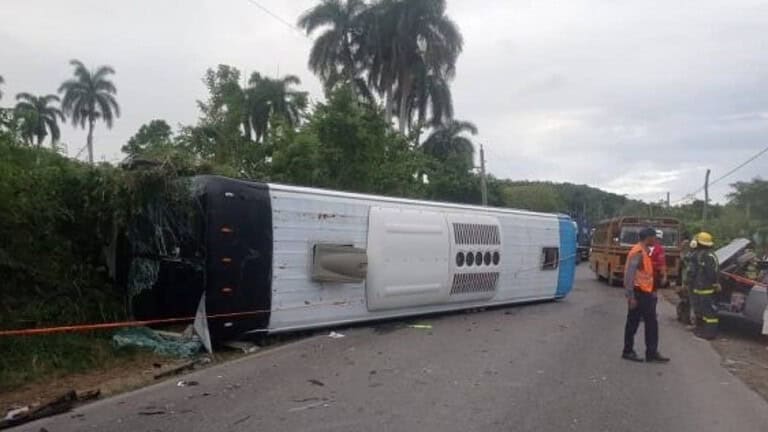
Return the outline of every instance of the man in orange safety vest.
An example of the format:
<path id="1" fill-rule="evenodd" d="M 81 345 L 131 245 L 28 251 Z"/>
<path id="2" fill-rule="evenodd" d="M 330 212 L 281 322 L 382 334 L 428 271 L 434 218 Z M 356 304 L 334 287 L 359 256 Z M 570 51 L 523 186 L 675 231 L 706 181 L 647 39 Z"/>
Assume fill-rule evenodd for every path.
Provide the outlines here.
<path id="1" fill-rule="evenodd" d="M 646 352 L 645 361 L 650 362 L 664 363 L 670 360 L 658 353 L 658 324 L 656 310 L 657 299 L 656 288 L 654 284 L 654 268 L 649 252 L 656 242 L 656 231 L 651 228 L 645 228 L 639 232 L 640 241 L 632 247 L 628 255 L 625 268 L 624 283 L 628 305 L 628 311 L 625 329 L 624 347 L 622 357 L 627 360 L 641 362 L 643 361 L 634 350 L 634 337 L 641 319 L 644 323 Z"/>

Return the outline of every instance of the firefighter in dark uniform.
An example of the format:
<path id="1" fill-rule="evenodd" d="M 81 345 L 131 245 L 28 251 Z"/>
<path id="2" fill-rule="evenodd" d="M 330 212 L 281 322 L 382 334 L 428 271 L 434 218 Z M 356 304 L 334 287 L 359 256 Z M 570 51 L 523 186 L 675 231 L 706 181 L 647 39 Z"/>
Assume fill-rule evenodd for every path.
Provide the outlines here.
<path id="1" fill-rule="evenodd" d="M 691 301 L 689 287 L 690 258 L 696 247 L 696 242 L 691 240 L 690 235 L 684 234 L 680 245 L 681 253 L 680 276 L 680 284 L 677 293 L 680 300 L 677 306 L 677 316 L 679 321 L 684 324 L 688 325 L 692 324 L 691 317 Z"/>
<path id="2" fill-rule="evenodd" d="M 718 282 L 719 268 L 719 262 L 712 248 L 714 244 L 711 234 L 704 232 L 697 234 L 695 239 L 697 247 L 690 260 L 690 277 L 689 284 L 692 302 L 697 318 L 695 335 L 705 339 L 714 339 L 717 335 L 719 325 L 718 310 L 715 299 L 716 294 L 721 290 Z"/>

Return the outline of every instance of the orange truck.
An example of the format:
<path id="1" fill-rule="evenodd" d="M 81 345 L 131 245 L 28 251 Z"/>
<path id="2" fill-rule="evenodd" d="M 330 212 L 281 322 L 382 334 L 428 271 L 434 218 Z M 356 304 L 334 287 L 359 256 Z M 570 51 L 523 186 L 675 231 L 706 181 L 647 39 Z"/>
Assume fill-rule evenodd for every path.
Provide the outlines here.
<path id="1" fill-rule="evenodd" d="M 675 283 L 679 285 L 681 276 L 681 235 L 683 227 L 680 221 L 674 218 L 663 217 L 655 218 L 628 216 L 622 216 L 602 221 L 595 227 L 592 238 L 590 256 L 590 266 L 598 279 L 605 280 L 612 285 L 621 285 L 623 278 L 624 268 L 630 248 L 639 241 L 639 231 L 646 227 L 650 227 L 663 231 L 662 243 L 665 249 L 668 277 L 671 283 Z"/>

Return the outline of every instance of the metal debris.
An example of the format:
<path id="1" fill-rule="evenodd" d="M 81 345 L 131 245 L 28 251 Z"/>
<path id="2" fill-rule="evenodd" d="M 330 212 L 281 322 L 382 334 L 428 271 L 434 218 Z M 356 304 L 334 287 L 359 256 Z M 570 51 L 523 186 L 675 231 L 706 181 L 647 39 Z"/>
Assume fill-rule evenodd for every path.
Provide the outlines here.
<path id="1" fill-rule="evenodd" d="M 433 327 L 432 325 L 428 324 L 413 324 L 408 326 L 409 328 L 420 329 L 432 329 Z"/>

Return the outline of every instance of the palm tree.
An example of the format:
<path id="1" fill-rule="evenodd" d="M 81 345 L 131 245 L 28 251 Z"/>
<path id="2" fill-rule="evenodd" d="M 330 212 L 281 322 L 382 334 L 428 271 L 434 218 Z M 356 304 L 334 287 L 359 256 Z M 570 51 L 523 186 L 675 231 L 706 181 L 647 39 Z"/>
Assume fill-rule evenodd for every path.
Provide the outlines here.
<path id="1" fill-rule="evenodd" d="M 244 128 L 248 137 L 252 129 L 254 133 L 256 141 L 261 141 L 268 131 L 270 118 L 280 118 L 290 127 L 294 127 L 299 124 L 301 117 L 307 106 L 307 92 L 294 90 L 292 86 L 300 84 L 300 79 L 294 75 L 287 75 L 278 79 L 274 79 L 262 76 L 258 73 L 252 73 L 249 82 L 249 87 L 245 90 L 246 100 L 246 119 L 244 119 Z"/>
<path id="2" fill-rule="evenodd" d="M 86 122 L 88 126 L 87 144 L 89 163 L 93 164 L 93 131 L 96 120 L 100 119 L 104 121 L 108 128 L 112 127 L 114 119 L 120 115 L 119 107 L 114 96 L 117 92 L 115 86 L 108 77 L 116 72 L 109 66 L 100 66 L 93 72 L 89 71 L 81 61 L 71 59 L 70 64 L 74 66 L 74 74 L 75 78 L 64 82 L 59 89 L 59 93 L 64 93 L 62 108 L 65 114 L 71 117 L 73 125 L 85 128 Z"/>
<path id="3" fill-rule="evenodd" d="M 4 79 L 0 74 L 0 85 L 5 83 Z M 0 99 L 2 99 L 2 95 L 3 95 L 2 91 L 0 91 Z"/>
<path id="4" fill-rule="evenodd" d="M 421 146 L 423 152 L 443 161 L 452 157 L 458 157 L 462 159 L 471 167 L 473 163 L 474 145 L 469 137 L 462 135 L 467 132 L 475 136 L 478 132 L 477 128 L 472 122 L 454 120 L 450 120 L 444 124 L 435 128 L 430 135 Z"/>
<path id="5" fill-rule="evenodd" d="M 383 0 L 371 8 L 370 12 L 363 15 L 363 20 L 371 25 L 365 49 L 369 56 L 369 82 L 385 95 L 387 114 L 391 113 L 393 104 L 397 103 L 397 114 L 400 131 L 404 133 L 410 122 L 412 108 L 417 108 L 421 117 L 425 117 L 426 102 L 414 103 L 413 92 L 430 94 L 427 77 L 437 84 L 446 85 L 454 77 L 457 58 L 462 50 L 463 38 L 455 23 L 446 14 L 446 0 Z M 433 105 L 446 99 L 435 94 Z M 450 109 L 432 106 L 440 112 L 449 113 Z"/>
<path id="6" fill-rule="evenodd" d="M 14 109 L 16 114 L 22 119 L 22 135 L 30 144 L 36 136 L 37 140 L 37 146 L 40 147 L 46 136 L 50 133 L 52 148 L 56 149 L 56 143 L 60 137 L 60 130 L 58 124 L 59 119 L 64 121 L 64 116 L 60 108 L 48 105 L 53 102 L 59 102 L 59 97 L 55 95 L 47 95 L 38 97 L 28 93 L 21 93 L 16 95 L 17 103 Z"/>
<path id="7" fill-rule="evenodd" d="M 437 127 L 452 119 L 453 115 L 453 108 L 452 95 L 448 81 L 438 72 L 430 72 L 421 64 L 420 67 L 415 67 L 415 73 L 413 89 L 408 100 L 404 101 L 406 105 L 406 123 L 412 125 L 415 121 L 418 126 L 424 126 Z M 402 96 L 400 87 L 395 92 L 395 99 L 400 100 Z M 428 119 L 426 113 L 430 114 Z"/>
<path id="8" fill-rule="evenodd" d="M 340 83 L 353 84 L 355 89 L 360 92 L 362 96 L 370 99 L 371 95 L 365 82 L 361 77 L 362 71 L 361 64 L 363 56 L 361 41 L 364 30 L 363 23 L 360 18 L 366 10 L 367 6 L 363 0 L 322 0 L 318 5 L 302 14 L 297 24 L 304 29 L 308 35 L 320 28 L 327 28 L 315 41 L 310 53 L 309 64 L 310 69 L 321 78 L 328 90 Z"/>

